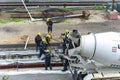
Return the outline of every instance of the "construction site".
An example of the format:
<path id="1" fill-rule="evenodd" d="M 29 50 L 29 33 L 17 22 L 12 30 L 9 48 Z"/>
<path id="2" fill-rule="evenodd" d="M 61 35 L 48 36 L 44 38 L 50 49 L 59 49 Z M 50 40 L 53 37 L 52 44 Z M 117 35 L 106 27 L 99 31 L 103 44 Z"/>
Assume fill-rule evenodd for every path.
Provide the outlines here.
<path id="1" fill-rule="evenodd" d="M 38 0 L 18 0 L 20 1 L 12 0 L 4 0 L 6 1 L 1 0 L 0 3 L 0 80 L 120 80 L 120 56 L 119 52 L 120 36 L 120 0 L 104 0 L 106 1 L 100 0 L 64 0 L 59 1 L 57 0 L 44 0 L 46 1 Z M 43 55 L 39 57 L 40 53 L 41 53 L 39 49 L 38 52 L 36 46 L 36 41 L 35 39 L 37 35 L 40 35 L 44 44 L 43 39 L 50 36 L 49 44 L 43 52 L 48 53 L 45 51 L 49 50 L 51 57 L 51 63 L 52 69 L 46 69 L 46 58 L 46 54 L 43 53 Z M 48 29 L 47 19 L 52 20 L 53 22 L 52 30 L 49 34 Z M 64 40 L 67 35 L 69 43 L 65 43 L 66 45 L 65 52 L 64 49 Z M 111 57 L 108 53 L 115 55 L 116 60 Z M 63 70 L 66 64 L 66 59 L 68 62 L 67 69 Z M 66 57 L 66 51 L 68 51 L 68 55 Z M 108 56 L 107 60 L 103 57 Z M 102 53 L 107 54 L 102 56 Z M 97 54 L 100 54 L 98 58 Z M 108 48 L 111 46 L 113 48 Z M 108 59 L 111 58 L 111 61 Z M 101 66 L 102 63 L 102 68 Z"/>

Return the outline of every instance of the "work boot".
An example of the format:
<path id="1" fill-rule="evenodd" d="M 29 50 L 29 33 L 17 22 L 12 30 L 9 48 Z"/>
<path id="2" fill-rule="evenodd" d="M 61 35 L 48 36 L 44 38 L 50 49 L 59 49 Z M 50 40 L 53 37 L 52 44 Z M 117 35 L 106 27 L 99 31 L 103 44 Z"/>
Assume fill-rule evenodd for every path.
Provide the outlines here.
<path id="1" fill-rule="evenodd" d="M 68 70 L 69 69 L 63 69 L 62 71 L 64 72 Z"/>

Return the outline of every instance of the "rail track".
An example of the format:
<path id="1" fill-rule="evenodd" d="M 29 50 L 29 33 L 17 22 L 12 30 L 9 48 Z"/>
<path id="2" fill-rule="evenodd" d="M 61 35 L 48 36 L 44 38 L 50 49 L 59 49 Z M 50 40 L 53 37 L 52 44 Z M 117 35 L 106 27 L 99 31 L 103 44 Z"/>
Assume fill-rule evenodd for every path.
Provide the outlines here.
<path id="1" fill-rule="evenodd" d="M 39 53 L 40 52 L 36 53 L 35 50 L 35 44 L 28 44 L 27 49 L 28 50 L 24 50 L 24 48 L 25 44 L 3 44 L 5 45 L 0 45 L 0 50 L 1 48 L 0 53 L 0 64 L 1 62 L 0 67 L 0 69 L 4 69 L 15 68 L 19 69 L 20 68 L 33 68 L 40 67 L 44 67 L 44 62 L 41 62 L 41 60 L 37 58 L 37 57 Z M 56 49 L 60 49 L 61 47 L 61 43 L 51 43 L 51 49 L 53 52 L 54 48 Z M 62 63 L 59 61 L 52 61 L 52 66 L 55 67 L 62 66 Z"/>
<path id="2" fill-rule="evenodd" d="M 21 48 L 25 46 L 25 44 L 0 44 L 0 48 Z M 62 44 L 60 43 L 51 43 L 51 46 L 60 46 Z M 35 44 L 31 43 L 30 45 L 29 43 L 27 47 L 35 47 Z"/>
<path id="3" fill-rule="evenodd" d="M 26 3 L 26 6 L 88 6 L 101 5 L 105 5 L 109 2 L 105 1 L 95 1 L 91 2 L 87 1 L 83 1 L 79 2 L 32 2 Z M 1 51 L 8 50 L 6 51 L 13 50 L 23 50 L 25 45 L 26 44 L 7 44 L 3 45 L 0 45 L 0 49 Z M 0 8 L 3 8 L 1 9 L 6 8 L 12 8 L 19 7 L 23 7 L 23 4 L 19 2 L 1 2 L 0 4 Z M 29 64 L 19 64 L 19 68 L 26 68 L 39 67 L 43 67 L 44 65 L 44 63 L 36 63 L 32 64 L 33 63 Z M 18 66 L 15 64 L 12 64 L 8 65 L 0 65 L 0 69 L 1 69 L 16 68 Z M 61 43 L 51 43 L 52 46 L 57 47 L 61 47 Z M 35 44 L 28 44 L 27 48 L 30 48 L 35 49 Z M 59 63 L 54 63 L 51 65 L 55 66 L 53 65 L 57 66 L 61 66 L 63 64 Z"/>
<path id="4" fill-rule="evenodd" d="M 111 1 L 84 1 L 74 2 L 76 1 L 72 2 L 65 1 L 63 2 L 54 2 L 50 1 L 52 2 L 27 2 L 25 3 L 27 7 L 28 6 L 88 6 L 101 5 L 105 5 L 109 2 Z M 5 8 L 11 8 L 20 7 L 21 6 L 22 7 L 23 6 L 22 2 L 0 2 L 0 9 Z M 120 2 L 119 0 L 118 0 L 115 2 Z"/>
<path id="5" fill-rule="evenodd" d="M 90 2 L 84 1 L 86 2 L 82 1 L 84 2 L 29 2 L 25 4 L 28 6 L 87 6 L 96 5 L 105 4 L 108 2 L 101 1 L 97 2 L 99 1 Z M 24 5 L 20 2 L 2 2 L 1 4 L 0 2 L 0 6 L 22 6 Z"/>
<path id="6" fill-rule="evenodd" d="M 36 63 L 32 64 L 33 63 L 29 64 L 19 64 L 18 69 L 23 68 L 33 68 L 44 67 L 44 62 L 40 63 Z M 17 65 L 15 64 L 11 64 L 7 65 L 0 65 L 0 69 L 8 69 L 13 68 L 11 69 L 16 68 L 17 70 Z M 62 66 L 62 63 L 52 63 L 52 67 L 58 67 Z"/>
<path id="7" fill-rule="evenodd" d="M 99 1 L 101 0 L 97 1 L 99 0 L 94 1 L 90 1 L 86 0 L 84 1 L 75 1 L 77 2 L 73 1 L 75 2 L 66 1 L 62 2 L 64 1 L 59 2 L 61 1 L 57 2 L 51 2 L 53 1 L 49 2 L 27 2 L 25 3 L 27 7 L 33 6 L 37 6 L 35 7 L 40 8 L 40 6 L 65 6 L 63 7 L 70 6 L 86 6 L 87 8 L 87 6 L 102 5 L 107 5 L 109 1 Z M 29 18 L 30 17 L 27 13 L 27 11 L 24 11 L 25 7 L 24 9 L 24 6 L 22 2 L 0 2 L 0 6 L 1 12 L 4 11 L 9 13 L 10 17 L 15 18 Z M 31 13 L 32 15 L 32 17 L 37 18 L 43 18 L 43 14 L 41 13 L 36 13 L 38 14 Z M 17 8 L 21 8 L 21 10 L 23 9 L 23 11 L 18 11 L 13 10 L 11 9 L 15 9 L 16 7 L 16 10 L 18 9 Z M 120 0 L 118 0 L 114 3 L 120 2 Z M 8 11 L 10 8 L 12 11 Z M 55 16 L 50 16 L 53 17 Z M 62 14 L 64 14 L 63 12 Z"/>

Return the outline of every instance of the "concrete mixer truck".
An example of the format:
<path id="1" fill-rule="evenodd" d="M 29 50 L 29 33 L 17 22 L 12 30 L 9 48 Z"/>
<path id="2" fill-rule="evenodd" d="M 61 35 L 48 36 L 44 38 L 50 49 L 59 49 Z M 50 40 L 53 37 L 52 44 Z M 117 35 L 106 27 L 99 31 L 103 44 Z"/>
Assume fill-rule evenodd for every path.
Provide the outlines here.
<path id="1" fill-rule="evenodd" d="M 105 71 L 110 73 L 110 69 L 112 72 L 116 70 L 116 72 L 119 72 L 120 74 L 120 68 L 119 70 L 120 66 L 120 33 L 116 32 L 111 32 L 95 33 L 97 34 L 91 33 L 86 34 L 88 35 L 83 35 L 81 36 L 79 31 L 78 30 L 74 30 L 67 35 L 70 40 L 69 47 L 69 55 L 70 65 L 70 69 L 79 71 L 85 71 L 89 74 L 92 74 L 97 72 L 97 73 L 101 72 L 103 74 L 104 70 Z M 104 69 L 103 71 L 101 70 Z M 115 77 L 114 75 L 113 77 Z M 120 75 L 119 76 L 120 78 Z"/>

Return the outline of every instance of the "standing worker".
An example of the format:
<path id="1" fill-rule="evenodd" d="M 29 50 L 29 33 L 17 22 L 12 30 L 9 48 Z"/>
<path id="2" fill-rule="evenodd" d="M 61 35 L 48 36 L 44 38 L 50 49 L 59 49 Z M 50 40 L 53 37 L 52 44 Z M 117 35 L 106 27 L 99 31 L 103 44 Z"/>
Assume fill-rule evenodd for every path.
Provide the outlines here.
<path id="1" fill-rule="evenodd" d="M 69 30 L 65 30 L 64 33 L 65 34 L 61 34 L 63 38 L 63 53 L 65 53 L 65 48 L 66 50 L 68 43 L 69 45 L 69 40 L 67 36 L 67 35 L 69 32 Z"/>
<path id="2" fill-rule="evenodd" d="M 61 34 L 63 38 L 63 53 L 66 57 L 68 54 L 69 42 L 69 40 L 67 36 L 69 32 L 69 30 L 65 30 L 64 34 Z M 69 62 L 68 61 L 66 58 L 62 58 L 63 60 L 63 70 L 61 71 L 67 71 L 68 69 Z"/>
<path id="3" fill-rule="evenodd" d="M 45 60 L 45 70 L 49 70 L 48 69 L 49 66 L 50 70 L 52 70 L 51 59 L 50 49 L 49 51 L 48 49 L 44 51 L 46 52 L 46 53 L 44 58 L 41 60 Z"/>
<path id="4" fill-rule="evenodd" d="M 36 37 L 35 38 L 36 50 L 37 53 L 40 47 L 40 42 L 42 41 L 41 34 L 42 33 L 38 32 Z"/>
<path id="5" fill-rule="evenodd" d="M 53 21 L 51 19 L 47 18 L 46 21 L 46 23 L 48 27 L 48 33 L 51 33 L 49 32 L 53 33 L 52 32 Z"/>

